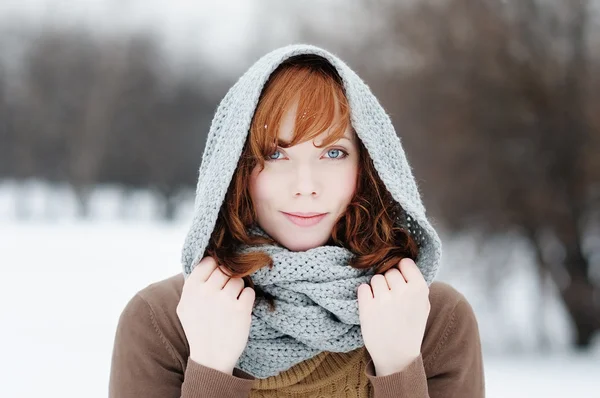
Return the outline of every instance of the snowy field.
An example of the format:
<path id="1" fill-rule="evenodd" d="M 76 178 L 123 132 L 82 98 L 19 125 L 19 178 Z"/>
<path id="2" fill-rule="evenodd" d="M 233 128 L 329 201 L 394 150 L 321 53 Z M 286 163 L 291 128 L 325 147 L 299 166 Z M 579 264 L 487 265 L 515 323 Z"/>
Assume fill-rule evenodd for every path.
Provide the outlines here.
<path id="1" fill-rule="evenodd" d="M 3 326 L 0 330 L 0 338 L 4 343 L 0 375 L 0 397 L 81 397 L 84 390 L 86 397 L 106 397 L 113 338 L 119 314 L 128 300 L 139 290 L 151 283 L 180 272 L 179 254 L 188 225 L 187 219 L 168 224 L 155 221 L 147 215 L 152 213 L 152 203 L 142 200 L 131 205 L 146 216 L 135 216 L 132 221 L 117 220 L 109 215 L 117 211 L 110 192 L 95 196 L 93 221 L 78 221 L 64 212 L 72 204 L 66 195 L 52 205 L 40 200 L 33 191 L 24 197 L 31 199 L 34 210 L 43 202 L 44 213 L 53 214 L 54 220 L 18 221 L 12 217 L 14 200 L 0 184 L 0 315 Z M 565 350 L 549 355 L 508 355 L 488 354 L 487 344 L 485 354 L 487 397 L 497 398 L 512 397 L 591 397 L 600 394 L 600 355 L 597 348 L 591 354 L 577 355 Z M 480 323 L 484 342 L 491 341 L 487 336 L 494 327 L 472 295 L 474 304 Z M 478 289 L 463 289 L 474 294 Z"/>

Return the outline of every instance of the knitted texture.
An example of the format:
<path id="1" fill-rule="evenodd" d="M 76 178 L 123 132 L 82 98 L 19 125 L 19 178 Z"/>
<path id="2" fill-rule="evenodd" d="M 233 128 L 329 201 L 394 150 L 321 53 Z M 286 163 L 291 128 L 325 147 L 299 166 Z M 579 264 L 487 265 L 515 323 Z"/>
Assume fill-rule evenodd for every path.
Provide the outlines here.
<path id="1" fill-rule="evenodd" d="M 273 50 L 256 61 L 230 89 L 220 103 L 211 124 L 200 166 L 192 222 L 185 239 L 181 258 L 183 274 L 186 279 L 203 256 L 248 135 L 252 118 L 262 90 L 270 75 L 283 61 L 295 55 L 311 54 L 323 57 L 336 69 L 341 78 L 350 109 L 351 124 L 371 157 L 376 171 L 395 202 L 390 204 L 398 225 L 409 231 L 419 246 L 419 253 L 416 263 L 429 285 L 435 279 L 441 260 L 441 241 L 427 218 L 418 187 L 398 136 L 389 117 L 369 88 L 355 72 L 334 54 L 324 49 L 309 44 L 295 44 Z M 265 251 L 277 257 L 275 272 L 261 269 L 251 276 L 253 281 L 279 298 L 281 309 L 276 315 L 268 314 L 263 305 L 255 302 L 249 343 L 239 362 L 240 368 L 258 377 L 265 377 L 325 350 L 340 352 L 348 351 L 360 345 L 356 288 L 362 282 L 366 282 L 371 278 L 346 266 L 351 254 L 340 248 L 320 247 L 304 252 L 286 252 L 272 247 Z M 261 355 L 266 359 L 255 363 Z"/>
<path id="2" fill-rule="evenodd" d="M 343 398 L 373 397 L 373 387 L 368 379 L 366 371 L 370 358 L 364 346 L 356 350 L 345 353 L 324 352 L 294 366 L 276 376 L 263 379 L 259 378 L 255 380 L 249 396 L 251 398 L 292 397 L 302 397 L 329 398 L 334 397 Z"/>
<path id="3" fill-rule="evenodd" d="M 361 334 L 356 290 L 361 283 L 368 283 L 373 275 L 373 269 L 363 270 L 352 268 L 348 264 L 353 255 L 348 249 L 334 246 L 321 246 L 300 252 L 294 252 L 277 245 L 243 246 L 241 252 L 262 251 L 270 255 L 273 260 L 274 268 L 264 267 L 251 274 L 253 282 L 275 298 L 275 310 L 271 311 L 266 300 L 256 300 L 252 313 L 252 319 L 248 343 L 236 366 L 258 378 L 266 378 L 277 374 L 324 351 L 337 352 L 347 352 L 365 346 Z M 253 227 L 250 233 L 268 236 L 260 227 Z"/>

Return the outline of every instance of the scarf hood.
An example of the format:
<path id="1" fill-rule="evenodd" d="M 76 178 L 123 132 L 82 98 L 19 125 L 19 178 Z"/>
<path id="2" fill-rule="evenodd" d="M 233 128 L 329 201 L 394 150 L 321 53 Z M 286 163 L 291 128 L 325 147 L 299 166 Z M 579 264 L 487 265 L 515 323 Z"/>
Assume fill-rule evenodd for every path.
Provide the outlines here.
<path id="1" fill-rule="evenodd" d="M 218 106 L 210 127 L 199 170 L 192 223 L 186 236 L 181 257 L 183 272 L 186 279 L 203 256 L 216 222 L 218 215 L 248 136 L 253 115 L 263 88 L 272 72 L 283 62 L 290 57 L 302 54 L 313 54 L 324 58 L 336 69 L 342 80 L 344 89 L 350 108 L 350 121 L 372 160 L 380 178 L 396 202 L 404 211 L 397 216 L 397 223 L 408 230 L 419 246 L 419 253 L 416 263 L 429 285 L 435 279 L 441 260 L 441 240 L 428 220 L 419 190 L 399 138 L 389 117 L 366 83 L 345 63 L 334 54 L 322 48 L 306 44 L 293 44 L 273 50 L 260 58 L 247 70 L 229 90 Z"/>

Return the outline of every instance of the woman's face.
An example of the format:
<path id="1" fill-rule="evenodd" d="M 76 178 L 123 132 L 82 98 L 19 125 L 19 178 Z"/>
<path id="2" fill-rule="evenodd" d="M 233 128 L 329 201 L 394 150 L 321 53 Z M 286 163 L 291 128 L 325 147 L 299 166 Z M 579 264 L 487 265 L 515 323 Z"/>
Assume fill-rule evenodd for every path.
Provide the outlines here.
<path id="1" fill-rule="evenodd" d="M 257 212 L 259 226 L 280 244 L 293 251 L 302 251 L 322 245 L 328 241 L 335 223 L 344 212 L 355 192 L 358 167 L 358 147 L 356 135 L 349 125 L 345 133 L 345 137 L 329 146 L 318 148 L 309 140 L 286 149 L 279 148 L 265 160 L 265 166 L 261 173 L 258 164 L 251 174 L 250 191 L 252 200 Z M 297 103 L 283 115 L 278 138 L 288 141 L 292 139 Z M 286 213 L 326 213 L 318 222 L 314 223 L 315 219 L 290 218 Z M 315 144 L 320 144 L 330 130 L 326 130 L 313 140 Z"/>

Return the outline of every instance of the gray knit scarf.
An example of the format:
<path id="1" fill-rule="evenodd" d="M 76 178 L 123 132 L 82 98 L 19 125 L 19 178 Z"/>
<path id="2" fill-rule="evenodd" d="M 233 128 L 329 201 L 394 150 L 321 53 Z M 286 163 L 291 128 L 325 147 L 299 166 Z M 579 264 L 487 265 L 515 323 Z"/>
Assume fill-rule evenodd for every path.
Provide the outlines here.
<path id="1" fill-rule="evenodd" d="M 435 277 L 441 261 L 441 241 L 426 214 L 415 179 L 391 120 L 370 89 L 354 71 L 336 55 L 319 47 L 305 44 L 295 44 L 276 49 L 263 56 L 250 67 L 229 90 L 219 105 L 210 127 L 199 171 L 192 223 L 186 236 L 181 257 L 184 279 L 188 276 L 203 257 L 248 135 L 253 115 L 261 93 L 270 75 L 282 62 L 296 55 L 309 54 L 320 57 L 331 64 L 341 77 L 350 108 L 351 124 L 368 152 L 379 176 L 394 200 L 393 206 L 400 209 L 396 223 L 409 232 L 420 248 L 416 263 L 429 285 Z M 291 252 L 280 247 L 259 247 L 274 258 L 274 269 L 264 267 L 251 276 L 255 284 L 275 297 L 276 312 L 270 313 L 266 302 L 257 301 L 253 310 L 249 341 L 236 366 L 260 379 L 272 376 L 323 351 L 348 352 L 363 345 L 359 323 L 356 289 L 361 283 L 370 281 L 371 272 L 353 269 L 347 265 L 352 253 L 338 247 L 322 246 L 302 252 Z"/>
<path id="2" fill-rule="evenodd" d="M 335 246 L 321 246 L 304 251 L 294 252 L 278 245 L 244 246 L 242 252 L 263 251 L 270 255 L 274 264 L 273 268 L 264 267 L 251 274 L 252 281 L 274 297 L 276 311 L 271 311 L 266 300 L 255 300 L 248 343 L 236 366 L 258 378 L 265 378 L 279 373 L 323 351 L 348 352 L 364 345 L 361 334 L 356 290 L 361 283 L 368 283 L 374 271 L 351 268 L 348 264 L 353 255 L 348 249 Z M 268 236 L 261 228 L 255 227 L 249 232 L 259 235 Z"/>

